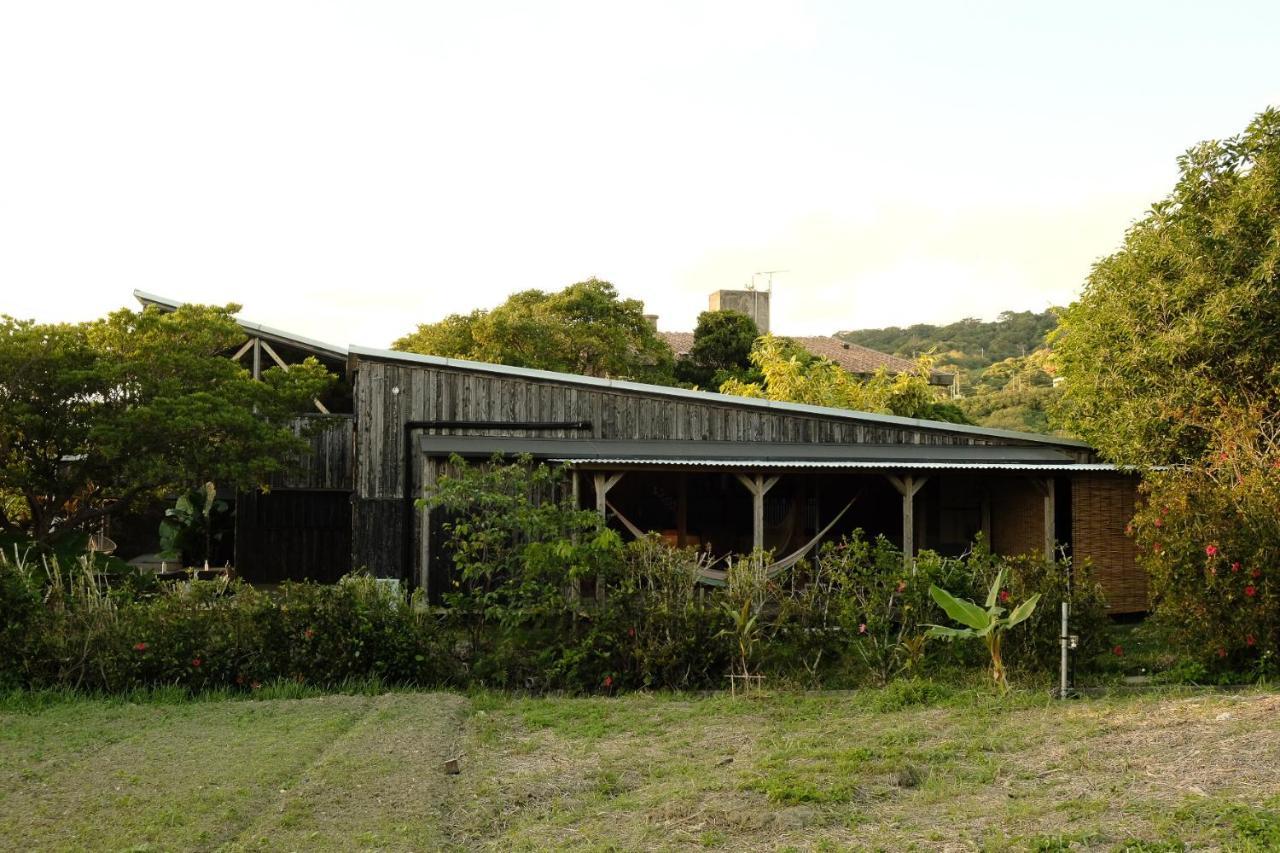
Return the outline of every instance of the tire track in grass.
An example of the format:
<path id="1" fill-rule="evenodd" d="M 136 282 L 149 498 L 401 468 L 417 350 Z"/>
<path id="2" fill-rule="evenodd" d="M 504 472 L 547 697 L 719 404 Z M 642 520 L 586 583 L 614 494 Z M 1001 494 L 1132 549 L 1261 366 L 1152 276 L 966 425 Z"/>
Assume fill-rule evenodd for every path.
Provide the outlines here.
<path id="1" fill-rule="evenodd" d="M 225 851 L 259 850 L 438 849 L 446 844 L 440 818 L 454 789 L 454 777 L 443 774 L 442 762 L 456 754 L 462 736 L 462 719 L 469 702 L 464 697 L 440 693 L 396 693 L 376 697 L 366 714 L 311 762 L 290 786 L 256 820 L 222 845 Z"/>
<path id="2" fill-rule="evenodd" d="M 24 849 L 207 849 L 257 817 L 261 802 L 364 716 L 372 701 L 364 697 L 327 697 L 319 699 L 215 702 L 177 706 L 132 737 L 75 757 L 11 794 L 0 809 L 0 838 L 22 839 Z"/>

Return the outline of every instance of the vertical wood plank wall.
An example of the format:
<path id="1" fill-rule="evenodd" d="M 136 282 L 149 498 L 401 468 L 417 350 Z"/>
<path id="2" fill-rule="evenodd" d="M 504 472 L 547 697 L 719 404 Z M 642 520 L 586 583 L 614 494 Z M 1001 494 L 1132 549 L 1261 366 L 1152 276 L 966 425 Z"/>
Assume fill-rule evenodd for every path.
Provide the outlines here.
<path id="1" fill-rule="evenodd" d="M 958 445 L 1017 444 L 1021 442 L 974 434 L 846 420 L 798 413 L 757 410 L 738 405 L 665 397 L 634 390 L 591 387 L 547 379 L 506 376 L 456 368 L 361 359 L 353 359 L 356 426 L 354 459 L 353 567 L 364 567 L 384 577 L 401 575 L 400 521 L 403 468 L 403 424 L 410 420 L 590 421 L 594 425 L 589 437 L 608 439 L 663 439 L 795 443 Z M 584 437 L 582 432 L 543 433 L 543 437 Z M 525 435 L 524 431 L 494 429 L 485 434 Z M 420 491 L 415 472 L 412 495 Z"/>

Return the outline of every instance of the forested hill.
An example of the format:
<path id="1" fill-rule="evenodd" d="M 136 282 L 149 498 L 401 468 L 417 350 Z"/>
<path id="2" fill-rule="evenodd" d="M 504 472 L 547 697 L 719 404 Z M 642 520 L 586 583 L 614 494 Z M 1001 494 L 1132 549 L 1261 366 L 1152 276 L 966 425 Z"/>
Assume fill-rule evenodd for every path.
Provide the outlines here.
<path id="1" fill-rule="evenodd" d="M 876 350 L 910 358 L 919 353 L 933 351 L 941 363 L 955 365 L 975 372 L 1002 360 L 1026 356 L 1044 345 L 1045 334 L 1057 326 L 1057 315 L 1051 309 L 1040 313 L 1028 311 L 1007 311 L 991 322 L 968 318 L 945 325 L 915 324 L 905 328 L 895 327 L 837 332 L 838 338 Z"/>

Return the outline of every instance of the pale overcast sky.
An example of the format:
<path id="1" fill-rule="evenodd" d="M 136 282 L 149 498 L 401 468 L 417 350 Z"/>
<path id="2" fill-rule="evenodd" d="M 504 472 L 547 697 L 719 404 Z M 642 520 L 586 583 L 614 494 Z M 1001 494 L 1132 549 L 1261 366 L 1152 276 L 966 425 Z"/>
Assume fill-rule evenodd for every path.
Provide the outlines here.
<path id="1" fill-rule="evenodd" d="M 386 344 L 418 322 L 499 302 L 515 289 L 553 289 L 595 275 L 647 303 L 665 329 L 689 329 L 713 288 L 742 286 L 757 269 L 787 269 L 775 279 L 774 330 L 798 334 L 1038 309 L 1072 300 L 1094 260 L 1116 248 L 1127 224 L 1172 186 L 1177 155 L 1198 140 L 1235 134 L 1267 104 L 1280 104 L 1280 4 L 1224 2 L 611 3 L 491 2 L 162 2 L 0 0 L 0 312 L 46 320 L 85 319 L 130 302 L 134 287 L 190 301 L 243 303 L 250 319 L 339 343 Z"/>

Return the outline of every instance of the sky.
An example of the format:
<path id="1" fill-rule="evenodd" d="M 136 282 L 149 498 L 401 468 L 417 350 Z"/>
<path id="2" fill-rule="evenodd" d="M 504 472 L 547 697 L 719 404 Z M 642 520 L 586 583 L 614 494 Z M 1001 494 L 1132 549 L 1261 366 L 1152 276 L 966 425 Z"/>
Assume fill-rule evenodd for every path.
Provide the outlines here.
<path id="1" fill-rule="evenodd" d="M 1265 107 L 1280 104 L 1280 4 L 1265 2 L 645 2 L 240 2 L 0 0 L 0 313 L 46 321 L 86 320 L 132 302 L 135 288 L 187 301 L 242 304 L 247 319 L 337 343 L 384 346 L 422 322 L 497 304 L 517 289 L 553 290 L 595 275 L 645 303 L 664 330 L 690 330 L 710 291 L 747 285 L 757 271 L 774 270 L 773 331 L 798 334 L 981 317 L 1068 303 L 1078 295 L 1093 262 L 1118 248 L 1127 226 L 1173 186 L 1178 155 L 1200 140 L 1234 135 Z"/>

